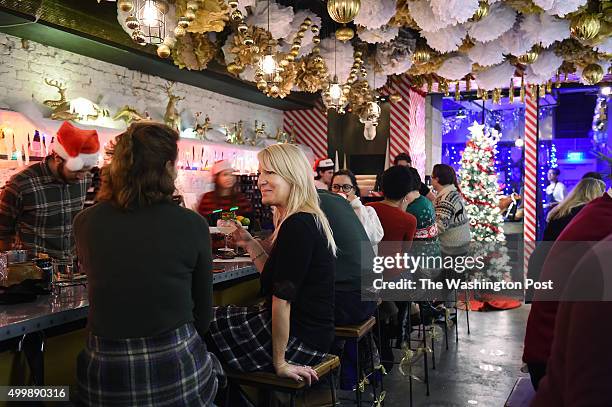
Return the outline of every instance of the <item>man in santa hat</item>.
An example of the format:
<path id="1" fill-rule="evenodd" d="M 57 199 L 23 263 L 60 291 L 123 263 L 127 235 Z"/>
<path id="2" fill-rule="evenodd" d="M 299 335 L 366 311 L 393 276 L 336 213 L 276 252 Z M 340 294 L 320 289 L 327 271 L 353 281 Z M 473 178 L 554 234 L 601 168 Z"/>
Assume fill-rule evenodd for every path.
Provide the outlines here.
<path id="1" fill-rule="evenodd" d="M 83 209 L 88 188 L 91 182 L 90 170 L 97 165 L 100 146 L 97 131 L 80 129 L 65 121 L 59 129 L 51 146 L 52 153 L 42 161 L 28 167 L 12 176 L 0 193 L 0 250 L 19 249 L 28 249 L 33 256 L 43 252 L 54 258 L 68 260 L 74 256 L 74 242 L 72 234 L 72 222 L 75 215 Z"/>

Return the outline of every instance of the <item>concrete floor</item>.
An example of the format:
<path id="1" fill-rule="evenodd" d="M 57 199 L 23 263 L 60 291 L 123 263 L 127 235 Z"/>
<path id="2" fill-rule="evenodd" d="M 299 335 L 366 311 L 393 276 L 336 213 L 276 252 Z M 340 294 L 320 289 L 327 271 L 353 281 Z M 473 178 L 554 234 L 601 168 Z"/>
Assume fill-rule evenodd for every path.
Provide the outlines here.
<path id="1" fill-rule="evenodd" d="M 413 407 L 502 407 L 508 396 L 517 378 L 526 374 L 520 372 L 524 333 L 530 306 L 523 306 L 515 310 L 484 312 L 470 312 L 470 325 L 471 335 L 467 335 L 465 312 L 460 310 L 459 331 L 459 342 L 455 343 L 454 330 L 450 332 L 449 351 L 445 349 L 444 334 L 439 335 L 436 345 L 436 371 L 429 366 L 430 378 L 430 397 L 426 396 L 425 384 L 421 381 L 413 381 Z M 384 377 L 386 393 L 385 406 L 410 406 L 408 377 L 402 375 L 395 366 L 392 372 Z M 423 361 L 420 357 L 414 364 L 413 374 L 419 378 L 423 378 Z M 348 406 L 352 404 L 343 399 L 342 406 Z M 396 359 L 402 359 L 399 350 Z M 372 405 L 371 402 L 363 405 Z"/>

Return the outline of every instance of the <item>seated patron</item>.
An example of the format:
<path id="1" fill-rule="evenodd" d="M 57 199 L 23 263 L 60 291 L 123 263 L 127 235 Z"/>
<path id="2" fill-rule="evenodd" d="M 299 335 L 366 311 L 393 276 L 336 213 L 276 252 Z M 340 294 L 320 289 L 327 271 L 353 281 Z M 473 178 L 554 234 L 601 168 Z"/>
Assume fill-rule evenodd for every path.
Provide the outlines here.
<path id="1" fill-rule="evenodd" d="M 259 152 L 259 173 L 258 186 L 262 194 L 262 203 L 274 208 L 275 229 L 269 254 L 245 229 L 237 227 L 234 236 L 236 242 L 246 249 L 259 272 L 262 291 L 267 300 L 263 306 L 245 307 L 235 306 L 215 307 L 207 340 L 219 356 L 230 368 L 245 372 L 264 370 L 273 371 L 279 376 L 309 383 L 318 379 L 316 373 L 311 367 L 321 362 L 330 348 L 334 339 L 334 273 L 336 246 L 328 219 L 321 210 L 310 167 L 304 154 L 297 146 L 289 144 L 275 144 Z"/>
<path id="2" fill-rule="evenodd" d="M 79 259 L 88 277 L 89 305 L 88 325 L 90 332 L 85 349 L 78 357 L 77 368 L 79 399 L 84 405 L 175 405 L 210 406 L 218 389 L 218 377 L 222 370 L 215 356 L 208 352 L 202 337 L 208 331 L 212 306 L 212 266 L 209 226 L 201 216 L 172 202 L 175 186 L 178 133 L 164 125 L 145 121 L 132 124 L 123 134 L 118 136 L 112 152 L 112 161 L 103 171 L 103 182 L 98 204 L 81 212 L 74 220 L 75 238 Z"/>

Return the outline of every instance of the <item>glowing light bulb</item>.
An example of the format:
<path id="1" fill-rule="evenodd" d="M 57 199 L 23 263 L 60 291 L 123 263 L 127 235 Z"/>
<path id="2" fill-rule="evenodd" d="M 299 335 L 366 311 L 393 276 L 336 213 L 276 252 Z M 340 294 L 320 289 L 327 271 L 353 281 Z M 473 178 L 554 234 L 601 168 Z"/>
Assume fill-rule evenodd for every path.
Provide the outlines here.
<path id="1" fill-rule="evenodd" d="M 604 96 L 609 96 L 612 92 L 610 87 L 606 86 L 601 88 L 601 94 Z"/>
<path id="2" fill-rule="evenodd" d="M 152 26 L 157 24 L 158 16 L 158 11 L 155 2 L 151 0 L 147 0 L 145 3 L 142 14 L 142 23 L 146 26 Z"/>
<path id="3" fill-rule="evenodd" d="M 329 94 L 332 99 L 336 100 L 341 98 L 342 94 L 342 90 L 341 86 L 337 83 L 331 83 L 329 89 Z"/>
<path id="4" fill-rule="evenodd" d="M 263 57 L 261 61 L 261 69 L 265 75 L 270 75 L 274 74 L 277 70 L 277 65 L 273 55 L 269 54 Z"/>
<path id="5" fill-rule="evenodd" d="M 515 146 L 519 148 L 522 148 L 524 146 L 524 142 L 523 139 L 519 138 L 515 140 Z"/>

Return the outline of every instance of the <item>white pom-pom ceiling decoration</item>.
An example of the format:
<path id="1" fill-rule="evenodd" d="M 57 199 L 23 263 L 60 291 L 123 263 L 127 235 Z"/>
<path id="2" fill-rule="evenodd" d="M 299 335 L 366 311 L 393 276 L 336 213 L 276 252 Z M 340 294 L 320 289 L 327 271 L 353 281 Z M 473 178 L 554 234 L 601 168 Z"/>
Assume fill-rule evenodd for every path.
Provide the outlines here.
<path id="1" fill-rule="evenodd" d="M 334 36 L 323 39 L 320 44 L 320 54 L 324 61 L 328 69 L 329 77 L 333 79 L 334 73 L 337 75 L 339 82 L 344 83 L 346 82 L 350 74 L 354 58 L 353 57 L 354 49 L 350 42 L 335 41 L 335 37 Z"/>
<path id="2" fill-rule="evenodd" d="M 516 20 L 517 14 L 512 8 L 502 3 L 496 3 L 490 7 L 490 9 L 487 15 L 479 21 L 468 23 L 468 32 L 471 37 L 477 41 L 484 42 L 492 41 L 498 38 L 512 28 Z"/>
<path id="3" fill-rule="evenodd" d="M 533 41 L 526 36 L 525 32 L 519 29 L 515 25 L 515 29 L 509 31 L 502 35 L 499 39 L 495 41 L 501 48 L 501 51 L 505 54 L 510 54 L 515 56 L 519 56 L 524 54 L 528 52 L 537 42 Z"/>
<path id="4" fill-rule="evenodd" d="M 470 59 L 475 63 L 477 63 L 482 66 L 488 66 L 495 65 L 500 63 L 504 60 L 503 49 L 500 45 L 498 40 L 486 43 L 478 43 L 468 50 L 467 54 Z"/>
<path id="5" fill-rule="evenodd" d="M 534 43 L 540 43 L 545 48 L 551 46 L 555 41 L 559 41 L 570 37 L 569 25 L 569 21 L 545 14 L 530 14 L 525 16 L 523 21 L 520 26 L 521 29 L 527 38 Z"/>
<path id="6" fill-rule="evenodd" d="M 397 36 L 399 32 L 399 28 L 397 27 L 384 26 L 384 27 L 377 29 L 368 29 L 361 31 L 358 35 L 360 39 L 368 43 L 381 43 L 388 42 L 392 40 Z"/>
<path id="7" fill-rule="evenodd" d="M 604 42 L 595 48 L 599 51 L 597 52 L 603 53 L 612 54 L 612 37 L 608 37 Z"/>
<path id="8" fill-rule="evenodd" d="M 540 7 L 548 14 L 553 15 L 557 15 L 563 17 L 568 14 L 576 11 L 587 3 L 587 0 L 534 0 L 534 4 Z"/>
<path id="9" fill-rule="evenodd" d="M 479 0 L 432 0 L 430 1 L 432 13 L 443 23 L 449 25 L 461 24 L 467 22 L 472 17 L 473 17 L 479 6 Z"/>
<path id="10" fill-rule="evenodd" d="M 541 51 L 537 60 L 529 66 L 525 74 L 525 80 L 529 83 L 539 84 L 540 83 L 545 83 L 551 79 L 555 75 L 557 70 L 563 62 L 563 58 L 559 57 L 551 50 Z"/>
<path id="11" fill-rule="evenodd" d="M 366 65 L 367 78 L 366 78 L 370 88 L 373 89 L 375 85 L 377 90 L 381 88 L 387 83 L 388 76 L 382 72 L 378 72 L 378 68 L 374 78 L 374 72 L 372 64 Z"/>
<path id="12" fill-rule="evenodd" d="M 436 73 L 440 76 L 445 78 L 449 80 L 459 80 L 463 78 L 471 72 L 472 66 L 472 62 L 467 56 L 459 55 L 448 59 L 443 63 Z"/>
<path id="13" fill-rule="evenodd" d="M 508 62 L 505 62 L 501 64 L 475 74 L 476 80 L 478 87 L 484 90 L 493 90 L 497 88 L 501 88 L 508 87 L 510 80 L 513 76 L 516 68 Z"/>
<path id="14" fill-rule="evenodd" d="M 354 23 L 361 26 L 371 29 L 377 29 L 388 23 L 395 14 L 396 10 L 396 0 L 361 0 L 359 14 L 354 18 Z"/>
<path id="15" fill-rule="evenodd" d="M 416 0 L 408 2 L 408 4 L 410 15 L 420 28 L 425 31 L 434 32 L 439 30 L 449 25 L 450 24 L 440 21 L 434 13 L 429 2 L 426 0 Z"/>
<path id="16" fill-rule="evenodd" d="M 446 53 L 456 51 L 461 45 L 466 36 L 466 29 L 464 25 L 458 25 L 445 28 L 435 32 L 422 31 L 421 34 L 426 40 L 428 45 L 432 48 L 443 53 Z"/>
<path id="17" fill-rule="evenodd" d="M 269 19 L 268 16 L 268 1 L 258 1 L 252 14 L 247 20 L 247 24 L 262 28 L 268 31 L 268 21 L 270 33 L 274 39 L 286 38 L 290 32 L 292 27 L 291 24 L 294 18 L 293 8 L 281 6 L 273 2 L 269 2 L 270 6 Z"/>

